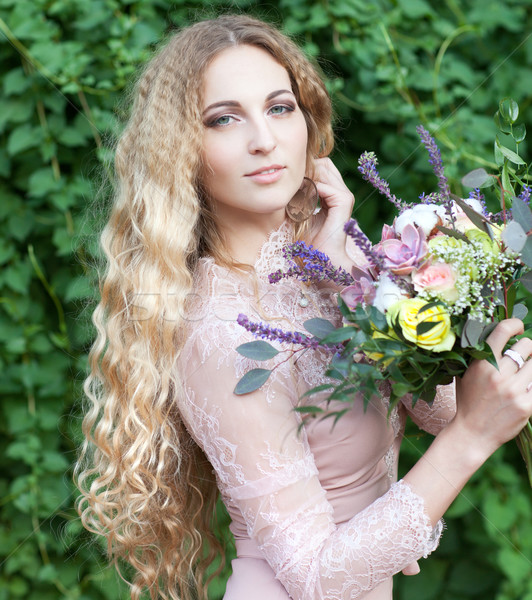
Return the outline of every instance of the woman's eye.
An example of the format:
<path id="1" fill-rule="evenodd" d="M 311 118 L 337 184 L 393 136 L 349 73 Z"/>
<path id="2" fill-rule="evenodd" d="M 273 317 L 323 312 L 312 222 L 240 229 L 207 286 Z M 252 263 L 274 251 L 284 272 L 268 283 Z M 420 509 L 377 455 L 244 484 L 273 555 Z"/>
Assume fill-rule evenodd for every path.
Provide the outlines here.
<path id="1" fill-rule="evenodd" d="M 295 109 L 293 107 L 285 105 L 276 105 L 272 107 L 271 106 L 270 111 L 271 113 L 276 115 L 283 114 L 286 112 L 291 112 Z"/>
<path id="2" fill-rule="evenodd" d="M 222 115 L 222 116 L 211 119 L 207 124 L 208 127 L 215 127 L 219 126 L 221 127 L 229 125 L 234 119 L 235 118 L 229 115 Z"/>

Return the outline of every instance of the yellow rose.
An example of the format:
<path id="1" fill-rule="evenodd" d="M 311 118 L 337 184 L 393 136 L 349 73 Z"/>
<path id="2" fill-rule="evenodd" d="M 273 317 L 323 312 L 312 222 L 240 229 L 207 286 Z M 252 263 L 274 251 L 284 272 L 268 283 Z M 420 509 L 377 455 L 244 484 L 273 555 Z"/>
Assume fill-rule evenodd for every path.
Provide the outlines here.
<path id="1" fill-rule="evenodd" d="M 372 335 L 372 339 L 388 339 L 393 338 L 398 339 L 398 338 L 391 328 L 388 332 L 384 332 L 374 328 Z M 382 359 L 384 355 L 379 352 L 367 352 L 366 350 L 365 355 L 366 357 L 376 362 Z M 388 360 L 383 362 L 383 366 L 387 366 L 393 359 Z"/>
<path id="2" fill-rule="evenodd" d="M 491 239 L 487 233 L 478 229 L 479 228 L 469 229 L 464 233 L 469 240 L 478 242 L 482 244 L 482 248 L 485 253 L 498 254 L 500 251 L 497 241 Z"/>
<path id="3" fill-rule="evenodd" d="M 447 351 L 452 349 L 455 339 L 455 335 L 451 328 L 450 317 L 442 305 L 437 305 L 418 313 L 427 303 L 424 299 L 404 299 L 394 304 L 389 308 L 386 316 L 389 324 L 398 323 L 405 338 L 420 347 L 435 352 Z M 420 323 L 436 323 L 429 331 L 418 335 L 416 329 Z"/>
<path id="4" fill-rule="evenodd" d="M 450 236 L 444 235 L 437 235 L 430 239 L 429 239 L 427 243 L 429 248 L 429 251 L 433 249 L 436 251 L 439 249 L 454 248 L 459 248 L 465 243 L 460 240 Z"/>

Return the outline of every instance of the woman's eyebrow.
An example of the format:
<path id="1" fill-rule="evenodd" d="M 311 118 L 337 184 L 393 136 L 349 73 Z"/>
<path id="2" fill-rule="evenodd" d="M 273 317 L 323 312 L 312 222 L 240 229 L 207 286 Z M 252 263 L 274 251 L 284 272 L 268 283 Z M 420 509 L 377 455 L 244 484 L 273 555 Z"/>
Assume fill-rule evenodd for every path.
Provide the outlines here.
<path id="1" fill-rule="evenodd" d="M 211 104 L 204 109 L 203 114 L 207 112 L 212 109 L 224 106 L 225 107 L 240 107 L 240 102 L 233 100 L 224 100 Z M 265 100 L 268 101 L 272 99 L 281 94 L 288 93 L 294 96 L 293 91 L 284 89 L 274 91 L 267 95 Z"/>
<path id="2" fill-rule="evenodd" d="M 282 90 L 277 90 L 267 95 L 266 100 L 267 101 L 268 101 L 279 95 L 286 93 L 288 93 L 292 95 L 294 95 L 292 91 L 290 90 L 284 89 L 280 89 Z"/>

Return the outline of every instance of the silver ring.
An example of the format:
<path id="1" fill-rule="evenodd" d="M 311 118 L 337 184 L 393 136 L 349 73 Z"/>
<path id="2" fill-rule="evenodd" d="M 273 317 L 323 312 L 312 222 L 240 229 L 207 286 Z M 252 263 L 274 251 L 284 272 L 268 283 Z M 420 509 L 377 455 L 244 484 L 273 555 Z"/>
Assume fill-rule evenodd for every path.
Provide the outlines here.
<path id="1" fill-rule="evenodd" d="M 521 355 L 517 352 L 511 349 L 507 349 L 502 355 L 506 356 L 516 363 L 519 371 L 524 365 L 525 361 Z"/>

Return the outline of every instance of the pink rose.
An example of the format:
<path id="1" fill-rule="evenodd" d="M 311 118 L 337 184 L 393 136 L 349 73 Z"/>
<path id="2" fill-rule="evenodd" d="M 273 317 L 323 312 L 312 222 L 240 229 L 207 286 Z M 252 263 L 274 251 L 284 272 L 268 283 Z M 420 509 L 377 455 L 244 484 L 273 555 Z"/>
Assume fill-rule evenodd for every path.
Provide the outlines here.
<path id="1" fill-rule="evenodd" d="M 456 288 L 456 277 L 452 268 L 447 263 L 435 263 L 424 266 L 413 274 L 412 280 L 415 290 L 419 292 L 424 291 L 432 291 L 442 299 L 451 302 L 458 300 L 458 292 Z"/>
<path id="2" fill-rule="evenodd" d="M 455 220 L 454 224 L 456 229 L 462 233 L 470 229 L 476 228 L 476 227 L 465 213 L 461 210 L 457 210 L 455 216 Z"/>

